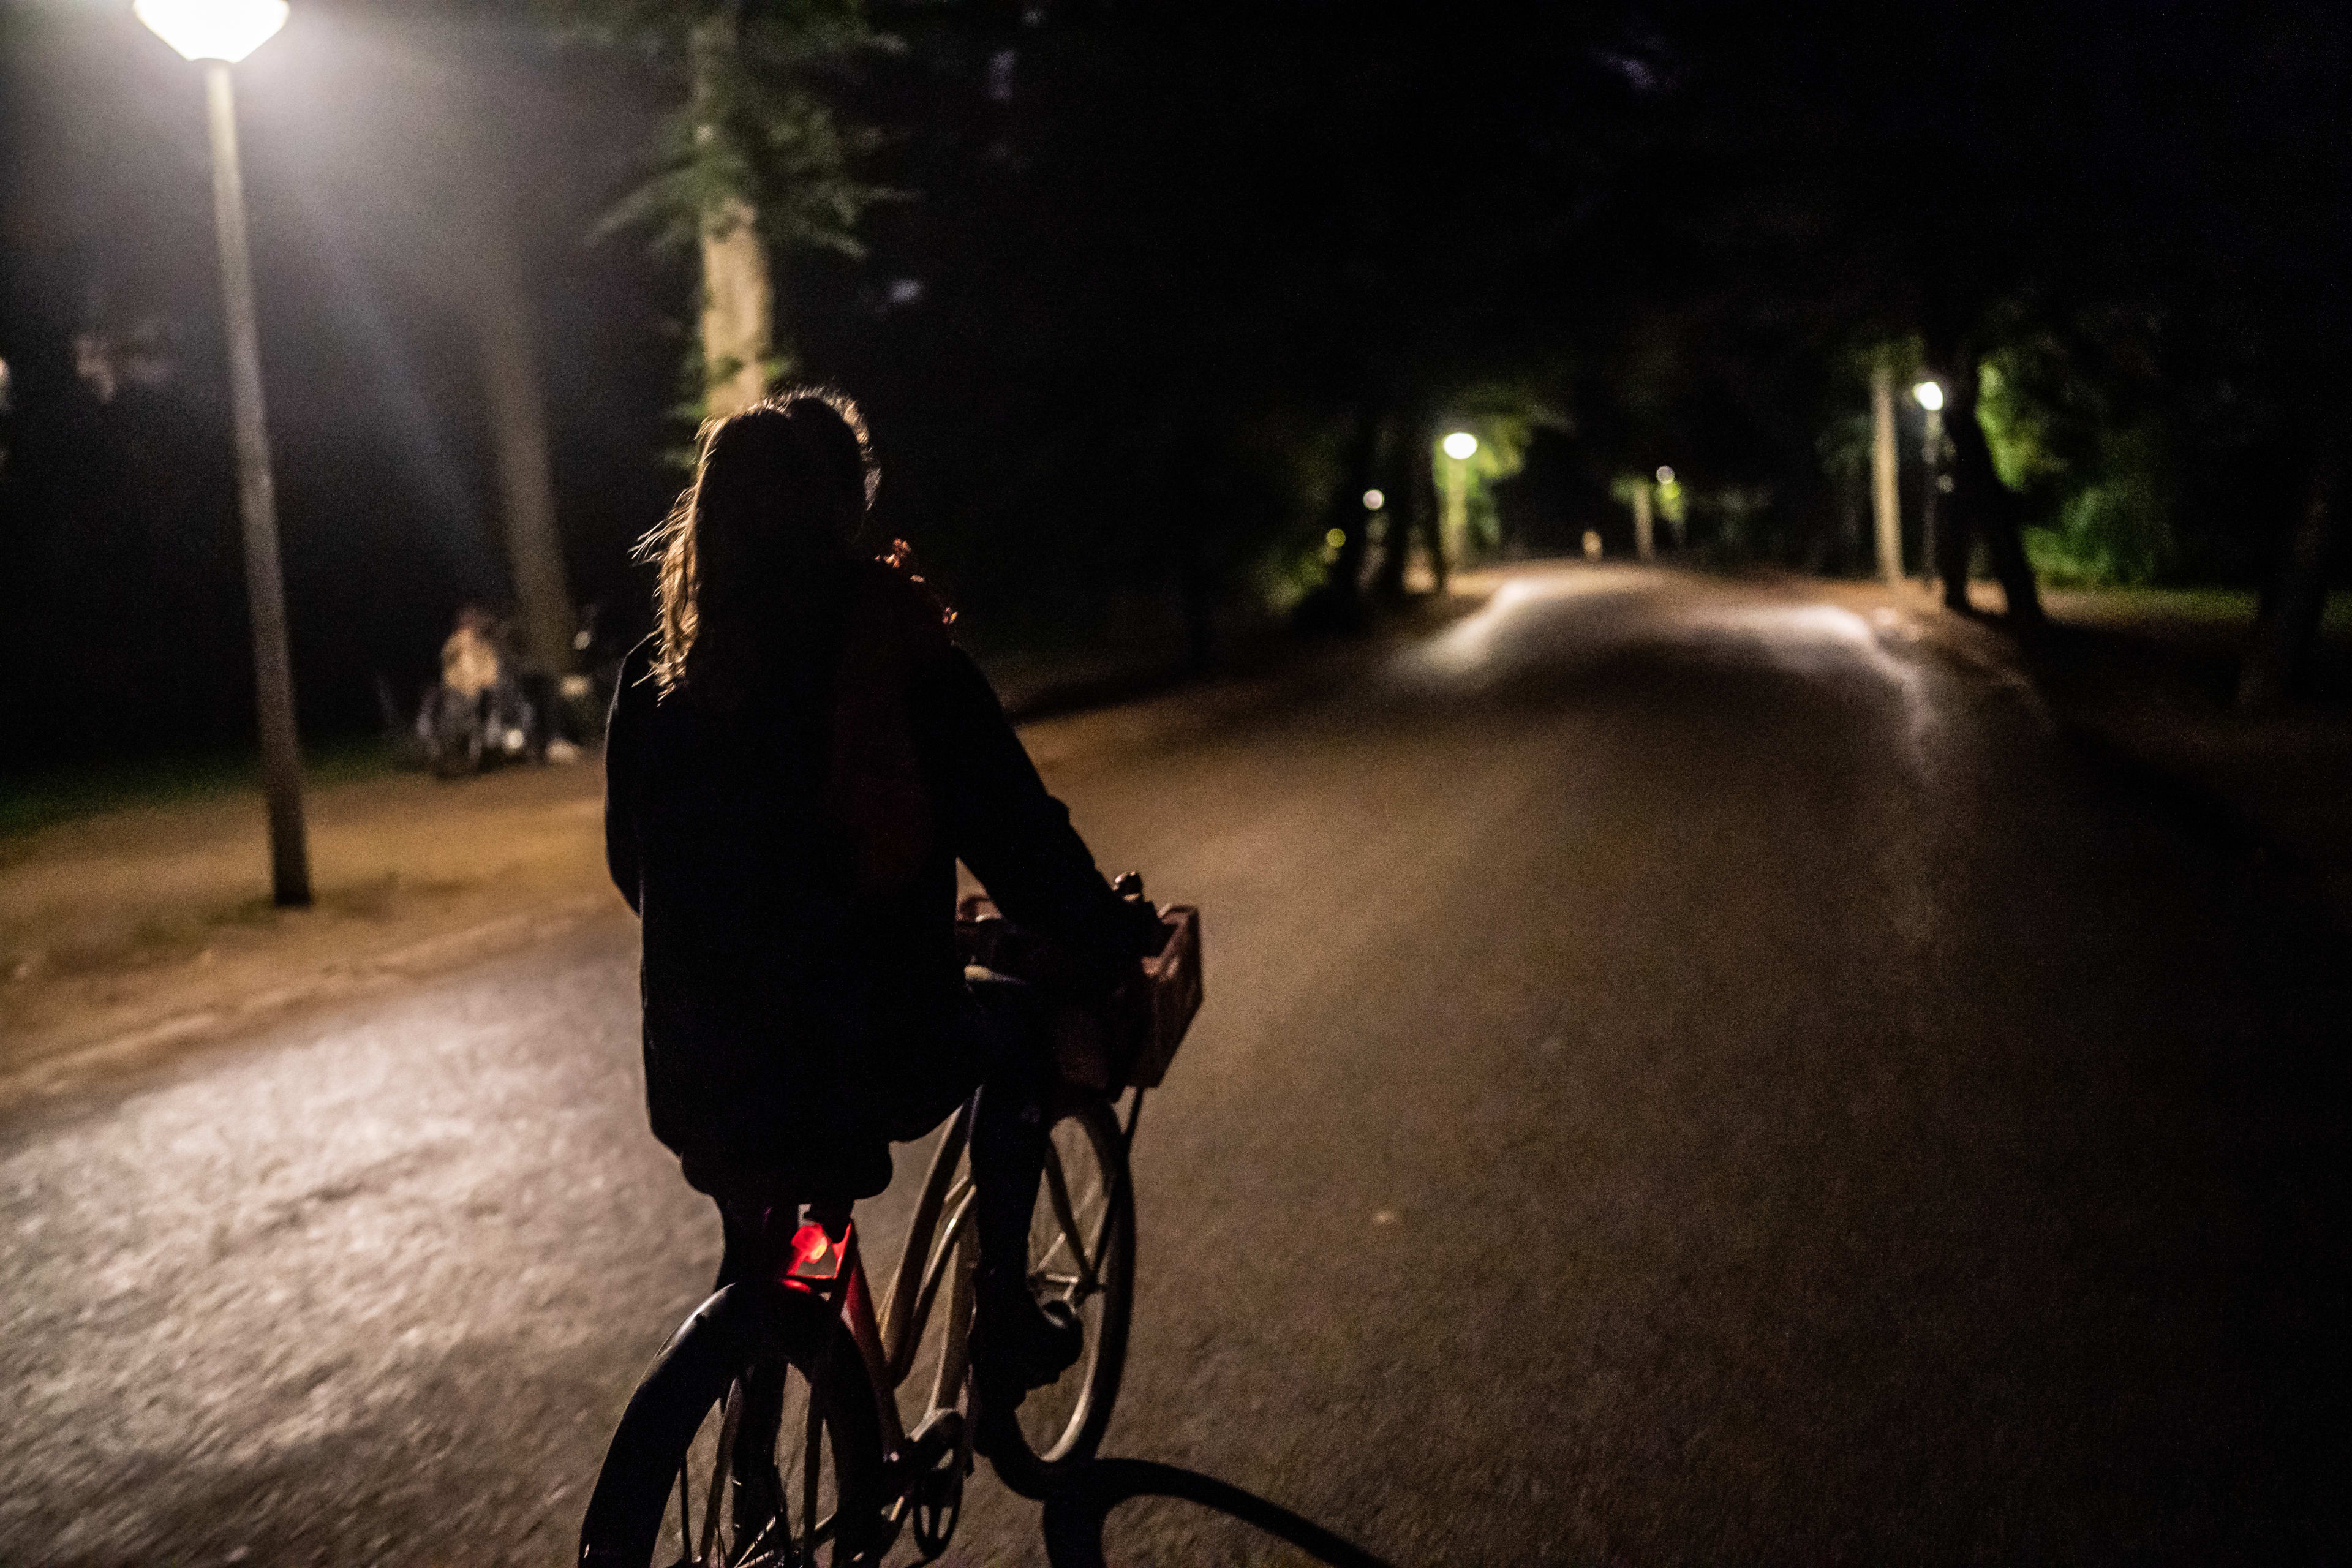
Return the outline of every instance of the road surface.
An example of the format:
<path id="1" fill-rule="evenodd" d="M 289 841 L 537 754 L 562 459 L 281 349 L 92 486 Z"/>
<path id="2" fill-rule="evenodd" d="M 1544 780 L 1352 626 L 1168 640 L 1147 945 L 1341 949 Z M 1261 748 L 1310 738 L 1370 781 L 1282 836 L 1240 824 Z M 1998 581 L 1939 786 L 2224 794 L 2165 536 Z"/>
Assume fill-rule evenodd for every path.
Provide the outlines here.
<path id="1" fill-rule="evenodd" d="M 1076 722 L 1047 769 L 1102 858 L 1206 909 L 1212 1001 L 1146 1120 L 1138 1156 L 1142 1244 L 1131 1365 L 1107 1451 L 1193 1468 L 1297 1510 L 1397 1563 L 2341 1560 L 2347 1549 L 2345 1440 L 2340 939 L 2312 924 L 2288 875 L 2070 751 L 2017 684 L 1941 658 L 1913 634 L 1797 595 L 1622 568 L 1518 574 L 1481 611 L 1416 644 L 1321 662 L 1208 718 Z M 713 1270 L 717 1226 L 644 1131 L 635 1034 L 633 923 L 616 911 L 551 946 L 0 1117 L 2 1559 L 13 1563 L 560 1563 L 625 1393 Z M 1110 1540 L 1133 1563 L 1299 1561 L 1189 1504 L 1124 1509 Z M 1036 1513 L 982 1471 L 952 1562 L 1040 1563 Z M 887 1256 L 898 1211 L 871 1205 L 869 1250 Z"/>

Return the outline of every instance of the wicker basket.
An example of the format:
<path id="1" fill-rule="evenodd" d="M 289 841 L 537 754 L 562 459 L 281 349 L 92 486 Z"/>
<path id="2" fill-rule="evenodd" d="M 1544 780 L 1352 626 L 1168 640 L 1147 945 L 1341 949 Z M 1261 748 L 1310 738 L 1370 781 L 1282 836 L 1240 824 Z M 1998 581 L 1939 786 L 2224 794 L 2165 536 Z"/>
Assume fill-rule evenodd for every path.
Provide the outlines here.
<path id="1" fill-rule="evenodd" d="M 1175 905 L 1159 910 L 1166 935 L 1160 952 L 1142 959 L 1144 994 L 1105 1009 L 1076 1000 L 1076 963 L 1053 942 L 1005 919 L 986 898 L 973 894 L 961 901 L 957 922 L 958 945 L 966 963 L 1031 983 L 1052 1001 L 1052 1027 L 1058 1067 L 1066 1080 L 1109 1092 L 1129 1086 L 1159 1087 L 1204 997 L 1200 916 L 1194 907 Z"/>

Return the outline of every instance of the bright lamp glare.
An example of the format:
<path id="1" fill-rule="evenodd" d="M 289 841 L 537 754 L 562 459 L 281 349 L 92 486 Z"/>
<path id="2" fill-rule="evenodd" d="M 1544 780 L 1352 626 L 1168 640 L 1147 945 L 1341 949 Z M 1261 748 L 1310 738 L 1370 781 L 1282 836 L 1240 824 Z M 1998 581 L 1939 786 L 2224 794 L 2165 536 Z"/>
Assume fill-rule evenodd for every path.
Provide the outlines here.
<path id="1" fill-rule="evenodd" d="M 1474 435 L 1465 431 L 1457 431 L 1445 436 L 1441 447 L 1447 457 L 1457 460 L 1465 460 L 1476 453 L 1478 444 Z"/>
<path id="2" fill-rule="evenodd" d="M 1362 497 L 1362 505 L 1367 511 L 1379 511 L 1385 504 L 1385 495 L 1379 488 L 1366 489 Z"/>
<path id="3" fill-rule="evenodd" d="M 1933 380 L 1923 380 L 1912 388 L 1912 395 L 1922 408 L 1931 412 L 1940 411 L 1945 404 L 1945 396 L 1939 384 Z"/>
<path id="4" fill-rule="evenodd" d="M 239 62 L 283 27 L 290 11 L 287 0 L 134 0 L 133 10 L 138 18 L 185 58 L 219 60 L 232 64 Z"/>
<path id="5" fill-rule="evenodd" d="M 1674 469 L 1669 466 L 1661 466 L 1656 471 L 1657 482 L 1663 486 L 1671 486 L 1676 482 Z"/>

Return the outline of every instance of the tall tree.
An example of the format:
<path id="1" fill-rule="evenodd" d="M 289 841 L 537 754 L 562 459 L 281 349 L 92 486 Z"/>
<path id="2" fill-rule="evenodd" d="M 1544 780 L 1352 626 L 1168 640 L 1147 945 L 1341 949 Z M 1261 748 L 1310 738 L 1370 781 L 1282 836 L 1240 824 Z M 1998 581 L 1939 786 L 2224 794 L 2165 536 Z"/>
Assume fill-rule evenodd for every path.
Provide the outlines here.
<path id="1" fill-rule="evenodd" d="M 662 130 L 652 177 L 614 207 L 604 227 L 650 226 L 664 245 L 693 248 L 700 264 L 696 390 L 698 415 L 721 416 L 749 406 L 797 367 L 777 289 L 777 264 L 793 248 L 862 253 L 856 228 L 866 206 L 888 193 L 858 178 L 854 167 L 875 136 L 840 121 L 829 94 L 862 55 L 891 47 L 892 40 L 868 26 L 862 0 L 548 0 L 560 22 L 589 41 L 632 51 L 674 81 L 677 100 Z"/>

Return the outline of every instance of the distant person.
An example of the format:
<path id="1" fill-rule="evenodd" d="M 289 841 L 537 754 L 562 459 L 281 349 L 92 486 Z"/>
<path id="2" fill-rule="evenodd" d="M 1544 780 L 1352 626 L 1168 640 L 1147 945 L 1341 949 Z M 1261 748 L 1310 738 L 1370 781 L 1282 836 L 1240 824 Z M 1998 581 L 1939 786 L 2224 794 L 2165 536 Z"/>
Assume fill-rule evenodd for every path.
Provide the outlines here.
<path id="1" fill-rule="evenodd" d="M 684 1179 L 719 1202 L 726 1241 L 721 1284 L 775 1258 L 804 1203 L 841 1204 L 883 1192 L 892 1176 L 888 1143 L 922 1136 L 983 1083 L 971 1142 L 981 1248 L 975 1356 L 990 1426 L 1077 1359 L 1082 1327 L 1061 1301 L 1041 1304 L 1027 1285 L 1027 1235 L 1045 1152 L 1043 1106 L 1055 1070 L 1034 996 L 1015 981 L 966 977 L 955 943 L 956 861 L 971 868 L 1006 915 L 1066 944 L 1104 997 L 1133 973 L 1158 928 L 1110 890 L 1060 803 L 1048 795 L 978 667 L 948 638 L 943 610 L 919 584 L 856 547 L 877 475 L 856 405 L 833 391 L 801 389 L 709 426 L 693 483 L 644 547 L 659 560 L 658 630 L 624 660 L 607 734 L 606 835 L 610 873 L 643 923 L 644 1058 L 652 1131 L 680 1157 Z"/>
<path id="2" fill-rule="evenodd" d="M 418 721 L 419 732 L 430 749 L 453 720 L 462 731 L 479 737 L 482 750 L 506 754 L 528 753 L 532 761 L 545 760 L 546 735 L 539 718 L 543 710 L 526 694 L 516 660 L 506 647 L 498 620 L 480 605 L 468 604 L 458 611 L 456 626 L 442 646 L 440 689 L 431 693 Z"/>
<path id="3" fill-rule="evenodd" d="M 443 684 L 465 698 L 478 700 L 484 693 L 496 689 L 502 678 L 504 666 L 494 635 L 494 621 L 488 612 L 478 605 L 467 605 L 458 611 L 456 625 L 442 647 L 440 658 Z"/>

